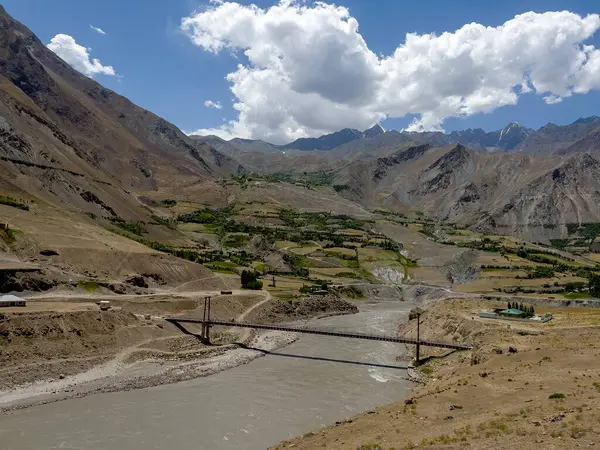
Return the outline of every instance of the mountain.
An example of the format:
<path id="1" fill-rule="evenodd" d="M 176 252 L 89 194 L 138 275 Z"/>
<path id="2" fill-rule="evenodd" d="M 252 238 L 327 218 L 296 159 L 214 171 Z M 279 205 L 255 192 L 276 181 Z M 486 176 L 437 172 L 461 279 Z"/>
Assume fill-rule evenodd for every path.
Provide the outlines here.
<path id="1" fill-rule="evenodd" d="M 353 141 L 366 138 L 373 138 L 386 132 L 380 125 L 376 124 L 376 125 L 362 132 L 355 129 L 346 128 L 334 133 L 329 134 L 316 138 L 301 138 L 280 147 L 284 149 L 311 150 L 331 150 L 339 146 L 347 143 Z"/>
<path id="2" fill-rule="evenodd" d="M 373 138 L 380 135 L 385 134 L 386 130 L 378 124 L 377 124 L 372 127 L 368 129 L 363 132 L 363 138 Z"/>
<path id="3" fill-rule="evenodd" d="M 596 137 L 600 131 L 600 118 L 596 116 L 585 118 L 581 118 L 569 125 L 563 126 L 550 123 L 542 127 L 538 130 L 532 133 L 523 141 L 518 146 L 515 151 L 520 153 L 541 154 L 571 154 L 577 152 L 595 152 L 600 151 L 600 143 L 594 138 L 588 138 L 594 133 Z"/>
<path id="4" fill-rule="evenodd" d="M 534 130 L 523 127 L 514 121 L 501 130 L 491 132 L 487 132 L 482 129 L 472 129 L 453 131 L 448 134 L 440 132 L 394 132 L 387 141 L 391 146 L 402 142 L 429 143 L 435 145 L 444 145 L 459 143 L 478 150 L 495 149 L 510 151 L 514 149 L 530 135 Z M 374 141 L 373 139 L 393 132 L 387 132 L 378 124 L 371 128 L 362 132 L 352 129 L 344 129 L 338 132 L 322 136 L 318 138 L 304 138 L 285 145 L 280 148 L 307 150 L 330 150 L 344 146 L 348 149 L 362 148 L 367 149 L 374 143 L 380 142 L 380 139 Z M 349 144 L 360 142 L 353 146 Z"/>
<path id="5" fill-rule="evenodd" d="M 353 129 L 346 129 L 316 138 L 303 138 L 282 146 L 273 145 L 260 140 L 234 139 L 228 142 L 234 147 L 223 146 L 223 152 L 232 157 L 238 157 L 243 164 L 249 158 L 256 162 L 262 158 L 247 152 L 258 152 L 276 155 L 278 150 L 326 151 L 331 159 L 347 158 L 361 160 L 371 159 L 388 155 L 410 144 L 430 144 L 434 146 L 442 146 L 460 144 L 475 150 L 496 151 L 535 154 L 572 154 L 578 152 L 600 152 L 600 118 L 596 116 L 579 119 L 569 125 L 563 126 L 548 124 L 538 130 L 527 128 L 515 122 L 509 124 L 500 130 L 487 132 L 480 128 L 475 129 L 455 130 L 449 133 L 437 132 L 429 132 L 385 131 L 379 124 L 363 132 Z M 208 142 L 211 137 L 203 136 L 193 136 L 199 141 Z M 267 161 L 260 161 L 263 167 Z"/>
<path id="6" fill-rule="evenodd" d="M 567 235 L 566 223 L 598 222 L 600 218 L 600 161 L 589 154 L 578 153 L 569 157 L 528 155 L 503 152 L 485 152 L 472 150 L 460 144 L 441 147 L 426 144 L 402 149 L 391 155 L 367 162 L 357 161 L 338 171 L 335 183 L 346 186 L 343 196 L 366 205 L 381 205 L 400 212 L 419 210 L 439 220 L 459 223 L 481 231 L 517 235 L 530 239 L 539 240 Z"/>
<path id="7" fill-rule="evenodd" d="M 337 132 L 321 136 L 317 138 L 300 138 L 288 144 L 281 146 L 281 148 L 286 149 L 311 150 L 330 150 L 345 143 L 360 139 L 363 137 L 363 133 L 354 129 L 345 128 Z"/>
<path id="8" fill-rule="evenodd" d="M 115 211 L 125 217 L 147 214 L 134 197 L 127 195 L 125 191 L 149 192 L 174 189 L 178 186 L 211 182 L 216 178 L 242 169 L 234 159 L 219 152 L 207 143 L 192 140 L 173 125 L 76 71 L 51 51 L 27 27 L 12 19 L 0 6 L 0 161 L 5 182 L 10 181 L 14 188 L 57 204 L 65 204 L 96 213 Z"/>
<path id="9" fill-rule="evenodd" d="M 435 132 L 408 132 L 384 131 L 380 126 L 377 132 L 372 134 L 367 130 L 361 134 L 356 130 L 350 130 L 352 138 L 342 144 L 338 144 L 335 148 L 339 149 L 344 148 L 350 152 L 355 154 L 358 150 L 367 152 L 372 149 L 381 147 L 383 142 L 390 146 L 411 142 L 419 144 L 429 143 L 435 146 L 441 146 L 455 144 L 461 144 L 476 150 L 500 150 L 520 153 L 543 154 L 569 154 L 577 152 L 591 152 L 600 150 L 598 138 L 600 131 L 600 118 L 596 116 L 581 118 L 569 125 L 563 126 L 549 124 L 537 130 L 527 128 L 515 122 L 509 124 L 501 130 L 487 132 L 480 128 L 476 129 L 456 130 L 449 133 Z M 311 140 L 303 140 L 312 142 L 305 146 L 320 149 L 314 142 L 321 142 L 326 141 L 332 136 L 338 136 L 338 132 Z M 300 148 L 296 142 L 283 146 L 287 148 Z M 328 151 L 336 143 L 333 139 L 327 146 Z M 382 135 L 386 136 L 385 140 L 380 139 Z M 342 129 L 341 135 L 346 135 Z"/>
<path id="10" fill-rule="evenodd" d="M 499 140 L 499 132 L 485 132 L 482 128 L 472 129 L 470 128 L 466 130 L 456 130 L 451 132 L 448 136 L 449 141 L 460 143 L 474 149 L 479 149 L 483 150 L 490 147 L 496 147 Z"/>
<path id="11" fill-rule="evenodd" d="M 208 143 L 229 156 L 237 159 L 251 171 L 267 172 L 280 171 L 302 171 L 340 169 L 351 163 L 359 161 L 365 162 L 387 157 L 411 146 L 428 144 L 434 147 L 442 147 L 459 144 L 474 150 L 528 154 L 548 154 L 567 155 L 579 152 L 589 152 L 594 153 L 600 151 L 600 119 L 596 116 L 579 119 L 570 125 L 562 126 L 550 124 L 537 130 L 530 129 L 514 122 L 499 130 L 489 132 L 479 129 L 456 130 L 449 133 L 435 132 L 427 132 L 385 131 L 378 125 L 361 133 L 356 130 L 347 130 L 313 139 L 300 140 L 304 149 L 300 150 L 289 148 L 297 144 L 292 143 L 285 146 L 274 146 L 263 141 L 242 139 L 215 142 L 214 137 L 195 136 L 199 141 Z M 321 149 L 349 139 L 350 140 L 327 151 Z M 306 150 L 317 146 L 322 150 Z"/>
<path id="12" fill-rule="evenodd" d="M 43 44 L 28 28 L 11 18 L 0 5 L 0 222 L 7 224 L 12 233 L 3 232 L 0 238 L 0 258 L 27 262 L 45 282 L 42 286 L 20 281 L 13 286 L 18 289 L 45 289 L 59 283 L 62 289 L 75 289 L 79 280 L 103 280 L 107 286 L 121 286 L 114 292 L 123 292 L 123 283 L 133 274 L 149 274 L 166 285 L 189 285 L 189 280 L 211 280 L 201 284 L 224 288 L 227 284 L 205 267 L 154 248 L 194 247 L 197 243 L 166 220 L 177 207 L 171 203 L 163 204 L 164 199 L 219 205 L 227 205 L 228 191 L 218 180 L 243 169 L 236 160 L 220 152 L 208 143 L 194 141 L 169 122 L 142 108 L 73 69 Z"/>
<path id="13" fill-rule="evenodd" d="M 498 140 L 496 147 L 506 150 L 513 150 L 521 145 L 534 131 L 534 130 L 526 128 L 515 122 L 512 122 L 499 132 Z"/>
<path id="14" fill-rule="evenodd" d="M 566 223 L 576 223 L 597 222 L 600 214 L 600 162 L 589 154 L 577 153 L 549 170 L 544 170 L 532 181 L 518 188 L 509 196 L 502 198 L 476 226 L 483 230 L 490 229 L 499 230 L 513 234 L 526 232 L 529 236 L 541 236 L 555 233 L 554 229 L 564 232 Z"/>
<path id="15" fill-rule="evenodd" d="M 328 168 L 331 162 L 328 152 L 316 151 L 284 150 L 261 140 L 253 140 L 237 138 L 227 141 L 215 136 L 203 136 L 193 135 L 189 137 L 198 142 L 206 143 L 220 152 L 242 162 L 244 170 L 261 173 L 270 172 L 286 172 L 300 168 L 304 171 L 318 171 L 324 168 Z"/>

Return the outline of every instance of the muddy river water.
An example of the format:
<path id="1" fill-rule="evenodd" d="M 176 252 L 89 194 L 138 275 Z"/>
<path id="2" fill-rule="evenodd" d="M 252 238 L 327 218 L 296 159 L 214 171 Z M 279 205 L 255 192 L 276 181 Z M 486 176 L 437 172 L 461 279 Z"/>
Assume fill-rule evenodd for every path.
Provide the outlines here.
<path id="1" fill-rule="evenodd" d="M 403 399 L 413 386 L 406 378 L 407 358 L 396 359 L 406 350 L 399 344 L 322 336 L 302 335 L 295 343 L 244 365 L 207 377 L 174 384 L 132 391 L 93 395 L 30 408 L 0 416 L 0 446 L 3 450 L 48 449 L 164 449 L 173 450 L 264 449 L 280 441 L 321 427 L 374 407 Z M 382 301 L 376 304 L 361 303 L 359 314 L 333 317 L 312 321 L 311 326 L 346 331 L 379 332 L 393 333 L 407 317 L 410 305 L 396 301 Z"/>

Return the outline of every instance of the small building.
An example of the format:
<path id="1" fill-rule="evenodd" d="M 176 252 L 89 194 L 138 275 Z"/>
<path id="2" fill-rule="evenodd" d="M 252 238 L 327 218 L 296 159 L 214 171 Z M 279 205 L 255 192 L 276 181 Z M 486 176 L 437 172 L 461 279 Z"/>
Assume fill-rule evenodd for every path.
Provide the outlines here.
<path id="1" fill-rule="evenodd" d="M 0 307 L 25 307 L 26 305 L 27 300 L 13 295 L 2 295 L 4 296 L 0 296 Z"/>
<path id="2" fill-rule="evenodd" d="M 525 312 L 519 309 L 511 308 L 509 309 L 501 310 L 498 314 L 504 315 L 508 317 L 520 317 L 526 314 L 525 313 Z"/>
<path id="3" fill-rule="evenodd" d="M 590 252 L 595 253 L 600 253 L 600 236 L 598 236 L 592 243 L 590 246 Z"/>
<path id="4" fill-rule="evenodd" d="M 106 300 L 102 300 L 98 302 L 97 303 L 101 311 L 106 311 L 110 309 L 110 301 Z"/>

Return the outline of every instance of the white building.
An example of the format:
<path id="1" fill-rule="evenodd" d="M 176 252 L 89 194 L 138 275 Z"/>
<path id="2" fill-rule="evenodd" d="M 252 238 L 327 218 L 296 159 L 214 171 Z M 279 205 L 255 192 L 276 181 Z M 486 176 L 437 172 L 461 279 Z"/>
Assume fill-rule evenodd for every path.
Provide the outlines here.
<path id="1" fill-rule="evenodd" d="M 26 305 L 27 300 L 13 295 L 2 295 L 4 296 L 0 296 L 0 308 L 3 307 L 12 307 L 16 306 L 21 307 L 25 307 Z"/>

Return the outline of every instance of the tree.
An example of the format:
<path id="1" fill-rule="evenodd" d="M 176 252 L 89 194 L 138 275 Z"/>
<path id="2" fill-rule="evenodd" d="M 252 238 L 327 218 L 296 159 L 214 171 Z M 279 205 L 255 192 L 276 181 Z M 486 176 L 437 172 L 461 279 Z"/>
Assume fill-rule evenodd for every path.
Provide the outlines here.
<path id="1" fill-rule="evenodd" d="M 257 274 L 255 271 L 251 271 L 243 270 L 241 274 L 241 280 L 242 288 L 247 289 L 258 290 L 262 289 L 263 285 L 262 281 L 257 279 Z"/>
<path id="2" fill-rule="evenodd" d="M 435 231 L 436 233 L 435 225 L 430 223 L 426 223 L 428 224 L 423 225 L 422 233 L 426 235 L 431 237 L 435 237 Z"/>
<path id="3" fill-rule="evenodd" d="M 247 270 L 243 270 L 241 274 L 241 282 L 242 288 L 248 288 L 249 278 L 249 273 Z"/>
<path id="4" fill-rule="evenodd" d="M 335 246 L 343 246 L 344 244 L 344 239 L 342 236 L 336 235 L 334 236 L 333 236 L 332 240 Z"/>
<path id="5" fill-rule="evenodd" d="M 591 296 L 595 297 L 600 298 L 600 275 L 590 273 L 589 280 L 589 292 Z"/>

